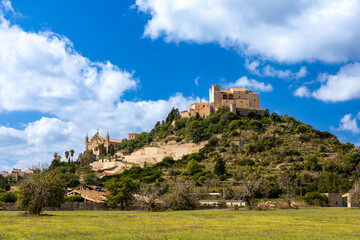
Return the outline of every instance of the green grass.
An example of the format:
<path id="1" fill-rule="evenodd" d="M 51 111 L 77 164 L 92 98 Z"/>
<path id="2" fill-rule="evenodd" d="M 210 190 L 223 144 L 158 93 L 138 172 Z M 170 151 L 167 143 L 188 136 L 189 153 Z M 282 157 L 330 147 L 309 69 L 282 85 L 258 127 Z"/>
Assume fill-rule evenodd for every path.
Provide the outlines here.
<path id="1" fill-rule="evenodd" d="M 360 209 L 336 208 L 306 208 L 302 209 L 257 211 L 207 210 L 173 212 L 163 212 L 153 213 L 149 212 L 90 211 L 46 212 L 54 216 L 28 217 L 21 216 L 16 212 L 0 212 L 0 239 L 135 239 L 293 239 L 360 239 Z"/>

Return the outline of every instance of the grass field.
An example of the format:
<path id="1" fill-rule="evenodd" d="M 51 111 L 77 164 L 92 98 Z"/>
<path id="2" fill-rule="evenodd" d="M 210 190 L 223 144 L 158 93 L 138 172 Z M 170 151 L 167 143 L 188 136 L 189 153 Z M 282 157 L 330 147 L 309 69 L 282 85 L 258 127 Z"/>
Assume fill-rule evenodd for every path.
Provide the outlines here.
<path id="1" fill-rule="evenodd" d="M 0 212 L 0 239 L 135 239 L 293 239 L 360 239 L 360 209 L 336 208 L 307 208 L 303 209 L 255 211 L 209 210 L 150 213 L 152 212 L 90 211 L 46 212 L 53 216 L 29 217 L 24 217 L 15 212 Z"/>

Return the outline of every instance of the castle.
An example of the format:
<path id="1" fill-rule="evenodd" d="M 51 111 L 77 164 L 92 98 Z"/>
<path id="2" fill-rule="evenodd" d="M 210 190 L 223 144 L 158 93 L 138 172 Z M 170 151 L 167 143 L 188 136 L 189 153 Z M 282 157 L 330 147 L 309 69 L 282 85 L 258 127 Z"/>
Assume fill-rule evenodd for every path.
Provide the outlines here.
<path id="1" fill-rule="evenodd" d="M 85 150 L 92 150 L 95 155 L 99 156 L 100 154 L 99 144 L 103 144 L 106 149 L 107 153 L 111 144 L 112 145 L 116 148 L 116 146 L 122 142 L 122 140 L 112 139 L 110 139 L 109 132 L 107 134 L 106 138 L 104 138 L 99 135 L 99 131 L 97 129 L 97 133 L 92 137 L 90 141 L 88 135 L 86 135 L 85 140 Z M 138 134 L 136 133 L 130 133 L 128 137 L 129 140 L 135 139 Z"/>
<path id="2" fill-rule="evenodd" d="M 256 113 L 262 116 L 269 114 L 269 110 L 259 108 L 259 93 L 255 93 L 248 89 L 242 88 L 230 88 L 230 90 L 221 90 L 221 85 L 212 85 L 212 88 L 209 89 L 209 95 L 210 103 L 204 102 L 195 103 L 191 105 L 189 110 L 181 113 L 181 117 L 188 117 L 195 116 L 198 112 L 200 116 L 204 117 L 208 116 L 212 113 L 216 112 L 217 109 L 222 106 L 230 106 L 230 111 L 236 114 L 237 112 L 241 115 L 246 116 L 252 112 Z"/>

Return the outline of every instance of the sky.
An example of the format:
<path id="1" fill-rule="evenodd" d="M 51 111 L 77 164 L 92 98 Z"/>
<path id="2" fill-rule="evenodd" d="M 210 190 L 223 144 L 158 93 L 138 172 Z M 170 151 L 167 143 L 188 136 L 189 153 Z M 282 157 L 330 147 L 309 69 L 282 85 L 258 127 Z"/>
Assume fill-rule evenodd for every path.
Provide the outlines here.
<path id="1" fill-rule="evenodd" d="M 40 163 L 50 163 L 54 152 L 61 154 L 73 148 L 77 154 L 84 151 L 84 139 L 87 132 L 91 138 L 98 130 L 103 137 L 109 132 L 111 138 L 122 139 L 130 132 L 150 131 L 157 121 L 164 119 L 173 106 L 182 110 L 188 109 L 191 103 L 208 100 L 208 90 L 212 84 L 221 84 L 223 88 L 244 87 L 260 93 L 260 107 L 282 115 L 287 114 L 320 130 L 333 132 L 341 141 L 360 145 L 360 30 L 360 0 L 250 0 L 105 0 L 51 0 L 0 0 L 0 170 L 24 169 Z"/>

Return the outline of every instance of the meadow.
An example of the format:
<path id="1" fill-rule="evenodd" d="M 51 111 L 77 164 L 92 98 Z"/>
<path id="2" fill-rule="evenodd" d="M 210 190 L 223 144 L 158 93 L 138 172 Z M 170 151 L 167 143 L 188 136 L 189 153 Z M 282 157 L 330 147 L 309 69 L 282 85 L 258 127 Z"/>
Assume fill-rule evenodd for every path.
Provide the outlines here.
<path id="1" fill-rule="evenodd" d="M 210 210 L 166 212 L 110 211 L 67 211 L 45 212 L 51 216 L 26 217 L 16 212 L 0 212 L 0 239 L 124 239 L 293 239 L 360 239 L 360 209 L 336 208 L 303 208 L 296 209 L 257 211 Z"/>

